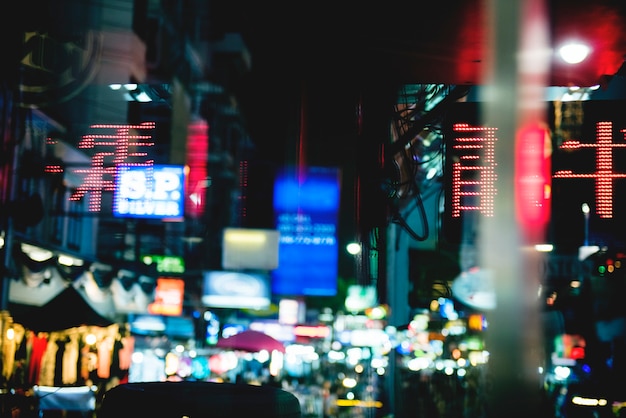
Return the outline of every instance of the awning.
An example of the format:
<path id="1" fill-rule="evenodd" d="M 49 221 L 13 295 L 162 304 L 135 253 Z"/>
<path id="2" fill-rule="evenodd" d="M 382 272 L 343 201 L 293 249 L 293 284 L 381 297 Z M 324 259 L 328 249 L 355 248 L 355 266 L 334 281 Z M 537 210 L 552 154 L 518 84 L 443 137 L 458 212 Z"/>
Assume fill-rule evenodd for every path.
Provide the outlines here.
<path id="1" fill-rule="evenodd" d="M 41 306 L 28 305 L 13 303 L 9 303 L 8 309 L 15 323 L 19 323 L 26 328 L 38 332 L 46 332 L 59 331 L 85 325 L 106 327 L 114 324 L 114 321 L 104 317 L 95 311 L 89 304 L 73 286 L 69 286 L 46 304 Z"/>

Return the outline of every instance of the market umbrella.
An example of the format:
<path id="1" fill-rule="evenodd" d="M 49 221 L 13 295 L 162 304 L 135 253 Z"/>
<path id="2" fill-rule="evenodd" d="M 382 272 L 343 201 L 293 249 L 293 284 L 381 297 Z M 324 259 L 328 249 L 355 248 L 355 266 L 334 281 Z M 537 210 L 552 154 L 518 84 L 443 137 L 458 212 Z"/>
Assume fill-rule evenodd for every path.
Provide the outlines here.
<path id="1" fill-rule="evenodd" d="M 215 346 L 220 348 L 253 352 L 258 352 L 263 350 L 272 351 L 276 350 L 285 353 L 285 346 L 279 341 L 268 335 L 262 332 L 253 330 L 246 330 L 226 338 L 219 339 Z"/>

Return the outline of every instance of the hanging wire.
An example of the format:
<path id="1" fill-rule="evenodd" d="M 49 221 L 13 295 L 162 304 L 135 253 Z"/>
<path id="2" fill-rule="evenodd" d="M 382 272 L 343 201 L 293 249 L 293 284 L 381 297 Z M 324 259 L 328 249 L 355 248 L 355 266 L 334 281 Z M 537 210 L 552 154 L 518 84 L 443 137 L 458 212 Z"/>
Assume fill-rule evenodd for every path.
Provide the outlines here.
<path id="1" fill-rule="evenodd" d="M 445 113 L 439 108 L 449 96 L 456 97 L 457 93 L 451 95 L 451 86 L 438 84 L 428 85 L 404 85 L 400 91 L 394 110 L 392 124 L 393 141 L 405 144 L 403 148 L 398 147 L 387 165 L 388 175 L 384 187 L 388 197 L 392 198 L 390 222 L 401 225 L 414 240 L 425 241 L 430 235 L 429 226 L 422 196 L 423 190 L 428 188 L 429 182 L 438 181 L 442 175 L 444 148 L 442 123 Z M 415 203 L 415 207 L 419 212 L 422 233 L 417 232 L 405 221 L 408 214 L 402 215 L 401 209 L 411 197 Z M 429 172 L 434 169 L 438 172 L 434 175 Z"/>

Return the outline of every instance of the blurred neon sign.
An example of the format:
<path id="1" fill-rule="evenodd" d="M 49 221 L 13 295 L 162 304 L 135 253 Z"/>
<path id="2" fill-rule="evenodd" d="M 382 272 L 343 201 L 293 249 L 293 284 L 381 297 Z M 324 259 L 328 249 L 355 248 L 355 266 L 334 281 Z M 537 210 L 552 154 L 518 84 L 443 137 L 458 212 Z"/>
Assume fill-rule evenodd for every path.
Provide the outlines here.
<path id="1" fill-rule="evenodd" d="M 493 217 L 494 201 L 497 191 L 495 185 L 497 177 L 495 170 L 496 166 L 495 156 L 496 128 L 478 127 L 463 123 L 453 125 L 453 132 L 457 133 L 453 140 L 452 147 L 458 156 L 452 164 L 451 216 L 457 218 L 461 216 L 461 212 L 468 211 L 476 211 L 488 217 Z"/>
<path id="2" fill-rule="evenodd" d="M 176 316 L 182 315 L 183 302 L 184 298 L 184 281 L 179 278 L 159 277 L 157 280 L 157 286 L 155 290 L 155 298 L 153 302 L 148 305 L 148 312 L 155 315 Z"/>
<path id="3" fill-rule="evenodd" d="M 153 165 L 149 167 L 118 165 L 118 170 L 115 180 L 113 215 L 121 217 L 148 218 L 155 218 L 159 219 L 168 218 L 181 218 L 184 213 L 184 166 Z"/>
<path id="4" fill-rule="evenodd" d="M 340 174 L 338 168 L 322 167 L 309 167 L 292 172 L 285 170 L 275 178 L 273 204 L 276 229 L 280 233 L 278 256 L 279 260 L 278 267 L 272 271 L 272 293 L 279 295 L 333 296 L 337 293 L 338 259 L 338 215 L 340 196 Z"/>
<path id="5" fill-rule="evenodd" d="M 577 107 L 576 120 L 570 120 L 567 131 L 558 128 L 559 109 L 555 103 L 549 107 L 547 123 L 530 124 L 520 127 L 515 138 L 498 138 L 498 127 L 482 126 L 479 122 L 479 103 L 461 103 L 452 109 L 444 125 L 447 132 L 445 192 L 445 220 L 442 225 L 443 234 L 450 242 L 459 242 L 471 235 L 467 233 L 472 224 L 482 218 L 492 217 L 498 214 L 497 199 L 499 180 L 496 176 L 498 141 L 515 139 L 515 209 L 521 232 L 528 238 L 534 240 L 548 234 L 547 238 L 562 248 L 577 247 L 583 242 L 583 217 L 580 204 L 589 202 L 592 209 L 590 223 L 591 241 L 614 245 L 626 244 L 620 237 L 626 233 L 624 226 L 612 221 L 626 208 L 626 197 L 619 185 L 621 180 L 626 178 L 626 161 L 623 157 L 626 150 L 626 117 L 619 111 L 623 106 L 623 101 L 591 100 L 583 102 Z"/>
<path id="6" fill-rule="evenodd" d="M 618 148 L 626 148 L 626 143 L 613 143 L 613 124 L 609 121 L 601 121 L 596 124 L 596 143 L 582 143 L 576 140 L 567 140 L 559 147 L 564 150 L 577 150 L 583 148 L 590 148 L 595 149 L 595 153 L 596 171 L 592 173 L 575 173 L 571 170 L 560 170 L 554 173 L 553 178 L 571 179 L 580 178 L 591 178 L 595 179 L 595 200 L 596 214 L 601 218 L 613 218 L 613 186 L 615 179 L 626 178 L 626 173 L 617 173 L 614 171 L 613 156 L 613 149 Z M 626 128 L 619 131 L 625 137 Z"/>
<path id="7" fill-rule="evenodd" d="M 129 125 L 94 124 L 89 127 L 99 133 L 91 133 L 84 135 L 78 145 L 79 149 L 95 151 L 91 157 L 91 165 L 87 168 L 73 168 L 65 169 L 73 173 L 84 177 L 82 182 L 69 197 L 69 201 L 79 201 L 88 197 L 88 212 L 100 212 L 102 205 L 102 192 L 113 192 L 115 188 L 115 180 L 118 165 L 149 167 L 153 165 L 154 161 L 148 158 L 148 152 L 142 151 L 154 145 L 150 132 L 157 126 L 153 121 L 139 124 Z M 49 173 L 60 173 L 65 170 L 56 165 L 48 165 L 45 171 Z"/>

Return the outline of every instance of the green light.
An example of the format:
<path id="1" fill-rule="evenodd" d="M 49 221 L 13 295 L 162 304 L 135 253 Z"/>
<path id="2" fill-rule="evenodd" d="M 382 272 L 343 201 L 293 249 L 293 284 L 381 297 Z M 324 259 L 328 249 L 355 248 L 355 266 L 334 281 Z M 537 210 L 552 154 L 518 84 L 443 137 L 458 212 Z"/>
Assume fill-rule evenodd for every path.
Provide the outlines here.
<path id="1" fill-rule="evenodd" d="M 600 266 L 598 267 L 598 271 L 600 274 L 604 274 L 606 271 L 606 267 L 604 266 Z"/>

